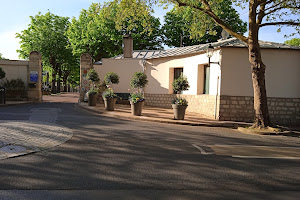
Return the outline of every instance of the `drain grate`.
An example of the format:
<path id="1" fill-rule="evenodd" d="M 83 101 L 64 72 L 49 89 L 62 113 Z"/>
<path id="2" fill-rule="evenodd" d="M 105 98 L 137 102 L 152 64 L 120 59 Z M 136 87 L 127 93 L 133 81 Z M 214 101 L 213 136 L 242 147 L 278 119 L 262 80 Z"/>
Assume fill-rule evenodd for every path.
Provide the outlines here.
<path id="1" fill-rule="evenodd" d="M 0 149 L 1 152 L 10 153 L 16 153 L 23 152 L 27 150 L 25 147 L 16 145 L 8 145 L 6 146 L 5 146 L 1 148 Z"/>

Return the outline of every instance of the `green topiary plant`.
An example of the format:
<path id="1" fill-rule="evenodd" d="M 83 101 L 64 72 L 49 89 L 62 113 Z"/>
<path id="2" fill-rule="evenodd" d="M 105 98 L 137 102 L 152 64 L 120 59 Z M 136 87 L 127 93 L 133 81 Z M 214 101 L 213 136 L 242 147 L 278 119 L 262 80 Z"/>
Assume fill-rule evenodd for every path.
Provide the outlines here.
<path id="1" fill-rule="evenodd" d="M 144 87 L 146 86 L 148 82 L 147 77 L 144 73 L 140 72 L 135 72 L 134 75 L 133 75 L 131 80 L 130 83 L 131 88 L 135 88 L 139 89 Z"/>
<path id="2" fill-rule="evenodd" d="M 119 82 L 119 77 L 117 73 L 113 72 L 110 72 L 106 74 L 104 78 L 104 80 L 107 85 L 114 84 L 118 84 Z"/>
<path id="3" fill-rule="evenodd" d="M 96 84 L 99 83 L 100 79 L 97 72 L 95 71 L 97 70 L 91 69 L 90 69 L 87 74 L 87 78 L 91 83 L 92 86 L 91 89 L 92 90 L 96 88 Z"/>
<path id="4" fill-rule="evenodd" d="M 130 84 L 131 88 L 136 89 L 138 89 L 138 91 L 131 93 L 128 99 L 134 103 L 141 102 L 139 101 L 144 101 L 144 95 L 140 88 L 142 88 L 146 86 L 148 82 L 147 77 L 144 73 L 140 72 L 135 72 L 131 79 Z"/>
<path id="5" fill-rule="evenodd" d="M 89 80 L 94 84 L 95 84 L 100 81 L 98 74 L 96 71 L 97 70 L 91 69 L 90 69 L 87 74 L 87 79 Z"/>
<path id="6" fill-rule="evenodd" d="M 173 87 L 173 89 L 176 94 L 180 94 L 183 91 L 188 90 L 190 86 L 189 87 L 189 83 L 186 77 L 186 76 L 181 75 L 179 78 L 175 79 L 172 85 Z"/>

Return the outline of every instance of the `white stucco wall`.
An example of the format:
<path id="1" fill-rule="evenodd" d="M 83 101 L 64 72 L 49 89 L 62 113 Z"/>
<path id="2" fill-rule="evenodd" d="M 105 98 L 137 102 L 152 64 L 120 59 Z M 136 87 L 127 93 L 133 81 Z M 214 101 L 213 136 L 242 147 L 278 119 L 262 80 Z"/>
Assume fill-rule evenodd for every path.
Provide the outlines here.
<path id="1" fill-rule="evenodd" d="M 262 49 L 262 57 L 263 61 L 266 66 L 266 88 L 268 97 L 300 98 L 300 50 L 271 49 Z M 222 48 L 222 70 L 221 93 L 222 95 L 243 96 L 253 96 L 253 90 L 250 64 L 248 60 L 248 50 L 245 48 Z"/>
<path id="2" fill-rule="evenodd" d="M 112 87 L 116 93 L 128 93 L 128 89 L 130 89 L 130 81 L 132 77 L 132 75 L 136 72 L 143 72 L 143 70 L 142 59 L 130 59 L 124 58 L 126 59 L 102 59 L 102 65 L 93 65 L 94 69 L 98 72 L 100 80 L 102 81 L 104 80 L 104 76 L 109 72 L 114 72 L 118 74 L 120 78 L 119 83 L 120 84 L 112 85 Z"/>
<path id="3" fill-rule="evenodd" d="M 5 60 L 0 60 L 0 66 L 6 73 L 5 79 L 11 80 L 12 79 L 20 79 L 24 81 L 26 88 L 28 84 L 28 73 L 29 61 L 23 61 Z"/>
<path id="4" fill-rule="evenodd" d="M 190 88 L 188 91 L 184 91 L 183 94 L 187 94 L 194 95 L 203 93 L 203 69 L 204 65 L 208 63 L 208 59 L 205 53 L 201 54 L 184 56 L 177 56 L 147 60 L 146 68 L 145 72 L 149 80 L 149 84 L 146 86 L 145 91 L 146 93 L 155 94 L 167 94 L 172 93 L 172 82 L 173 76 L 171 68 L 183 68 L 183 73 L 187 78 L 190 84 Z M 220 74 L 220 69 L 218 64 L 211 64 L 210 75 L 210 84 L 209 94 L 214 95 L 217 93 L 217 78 Z M 211 60 L 213 62 L 219 61 L 220 57 L 220 51 L 216 50 Z"/>

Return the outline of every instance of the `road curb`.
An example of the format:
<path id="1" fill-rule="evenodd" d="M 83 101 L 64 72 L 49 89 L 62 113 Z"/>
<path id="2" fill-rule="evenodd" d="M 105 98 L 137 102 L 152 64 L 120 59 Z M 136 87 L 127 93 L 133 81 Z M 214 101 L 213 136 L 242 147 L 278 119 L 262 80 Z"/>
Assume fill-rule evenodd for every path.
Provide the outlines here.
<path id="1" fill-rule="evenodd" d="M 157 119 L 145 116 L 128 116 L 119 115 L 115 113 L 111 112 L 104 112 L 97 110 L 94 108 L 88 108 L 90 107 L 80 105 L 80 103 L 76 103 L 78 104 L 75 104 L 75 107 L 82 109 L 105 116 L 118 118 L 130 120 L 143 121 L 150 122 L 148 121 L 154 122 L 168 124 L 186 125 L 189 126 L 196 126 L 215 127 L 233 128 L 237 128 L 238 126 L 238 124 L 226 123 L 223 124 L 219 123 L 197 123 L 184 121 L 180 121 L 167 119 L 165 120 Z"/>
<path id="2" fill-rule="evenodd" d="M 25 103 L 21 102 L 22 103 L 18 102 L 20 103 L 5 104 L 0 104 L 0 107 L 7 107 L 12 106 L 25 105 L 32 104 L 36 104 L 36 102 L 23 102 Z"/>

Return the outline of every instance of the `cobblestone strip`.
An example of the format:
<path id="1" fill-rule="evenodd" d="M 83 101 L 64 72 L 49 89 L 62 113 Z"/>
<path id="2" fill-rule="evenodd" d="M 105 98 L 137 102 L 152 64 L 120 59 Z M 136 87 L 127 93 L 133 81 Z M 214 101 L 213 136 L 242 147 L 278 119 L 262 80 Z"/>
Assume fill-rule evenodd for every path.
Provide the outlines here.
<path id="1" fill-rule="evenodd" d="M 60 145 L 65 142 L 69 140 L 73 135 L 71 129 L 54 124 L 49 123 L 45 122 L 31 121 L 0 121 L 0 160 L 8 158 L 45 150 Z"/>

